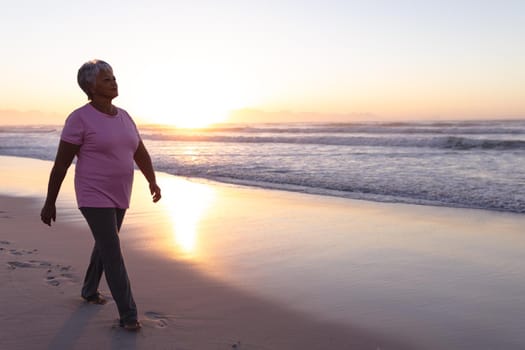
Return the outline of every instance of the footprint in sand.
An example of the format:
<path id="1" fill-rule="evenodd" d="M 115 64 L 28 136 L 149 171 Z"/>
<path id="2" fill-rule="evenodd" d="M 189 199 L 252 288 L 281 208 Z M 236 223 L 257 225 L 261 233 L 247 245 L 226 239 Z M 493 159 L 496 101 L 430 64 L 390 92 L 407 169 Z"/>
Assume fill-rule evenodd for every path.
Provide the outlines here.
<path id="1" fill-rule="evenodd" d="M 71 271 L 73 267 L 69 266 L 65 266 L 58 264 L 53 264 L 49 262 L 45 261 L 33 260 L 27 261 L 8 261 L 7 265 L 9 269 L 14 270 L 18 268 L 36 268 L 47 269 L 46 274 L 44 278 L 44 282 L 52 286 L 58 286 L 64 283 L 77 283 L 78 279 L 76 275 Z M 17 255 L 23 255 L 21 254 L 14 254 Z"/>
<path id="2" fill-rule="evenodd" d="M 11 254 L 12 255 L 19 255 L 17 256 L 25 255 L 29 255 L 38 252 L 38 249 L 33 249 L 29 250 L 23 249 L 17 249 L 13 248 L 9 249 L 6 247 L 2 247 L 5 246 L 11 245 L 11 242 L 9 241 L 4 240 L 0 240 L 0 251 L 3 252 L 7 252 Z"/>
<path id="3" fill-rule="evenodd" d="M 79 281 L 76 275 L 70 271 L 73 267 L 69 266 L 54 265 L 52 268 L 48 269 L 46 274 L 45 281 L 48 284 L 52 286 L 58 286 L 63 283 L 75 283 Z"/>
<path id="4" fill-rule="evenodd" d="M 51 263 L 43 261 L 31 260 L 29 261 L 11 261 L 7 262 L 8 266 L 12 269 L 21 268 L 42 268 L 51 267 L 52 265 Z"/>
<path id="5" fill-rule="evenodd" d="M 166 328 L 168 325 L 168 320 L 170 317 L 173 318 L 173 316 L 165 315 L 161 313 L 149 311 L 144 314 L 145 318 L 142 322 L 147 325 L 154 326 L 152 327 L 159 328 Z"/>
<path id="6" fill-rule="evenodd" d="M 11 242 L 3 240 L 1 240 L 0 243 L 0 245 L 10 245 L 11 243 Z M 0 247 L 0 252 L 3 252 L 7 250 L 3 247 Z"/>
<path id="7" fill-rule="evenodd" d="M 60 285 L 60 281 L 56 279 L 54 278 L 56 277 L 46 277 L 46 283 L 52 286 L 58 286 Z"/>
<path id="8" fill-rule="evenodd" d="M 21 256 L 24 255 L 30 255 L 35 253 L 38 252 L 38 249 L 29 250 L 21 249 L 20 250 L 16 249 L 10 249 L 9 252 L 10 254 L 15 255 Z"/>
<path id="9" fill-rule="evenodd" d="M 8 247 L 3 247 L 6 246 L 10 246 L 12 242 L 5 240 L 0 240 L 0 251 L 3 252 L 7 252 L 11 254 L 12 255 L 17 255 L 17 256 L 34 254 L 38 252 L 38 249 L 29 249 L 31 250 L 23 249 L 17 249 L 13 248 L 9 249 Z"/>
<path id="10" fill-rule="evenodd" d="M 8 263 L 7 261 L 8 268 L 13 269 L 13 270 L 17 268 L 29 268 L 36 267 L 31 264 L 26 262 L 10 261 Z"/>

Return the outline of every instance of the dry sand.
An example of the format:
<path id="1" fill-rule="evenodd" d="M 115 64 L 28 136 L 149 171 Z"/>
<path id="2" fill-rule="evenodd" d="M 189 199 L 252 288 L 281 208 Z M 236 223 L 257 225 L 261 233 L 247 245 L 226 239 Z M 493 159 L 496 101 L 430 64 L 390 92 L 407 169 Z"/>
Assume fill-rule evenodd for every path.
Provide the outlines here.
<path id="1" fill-rule="evenodd" d="M 117 311 L 113 301 L 103 306 L 85 304 L 78 295 L 93 241 L 74 203 L 71 170 L 58 202 L 58 221 L 50 228 L 39 222 L 39 212 L 51 163 L 10 157 L 0 157 L 0 233 L 0 322 L 0 344 L 2 349 L 231 349 L 518 349 L 525 347 L 522 329 L 525 319 L 525 275 L 522 268 L 524 216 L 473 210 L 383 204 L 193 181 L 160 174 L 159 179 L 165 197 L 156 205 L 150 203 L 144 182 L 137 173 L 132 203 L 121 234 L 122 247 L 144 329 L 135 335 L 117 327 Z M 100 286 L 103 293 L 109 296 L 105 282 Z"/>

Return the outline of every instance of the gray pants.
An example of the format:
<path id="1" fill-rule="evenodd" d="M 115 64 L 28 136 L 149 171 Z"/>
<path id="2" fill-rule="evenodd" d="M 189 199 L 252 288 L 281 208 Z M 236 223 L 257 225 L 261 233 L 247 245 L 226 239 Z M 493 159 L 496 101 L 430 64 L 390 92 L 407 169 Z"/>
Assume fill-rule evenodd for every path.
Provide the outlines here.
<path id="1" fill-rule="evenodd" d="M 102 208 L 82 207 L 80 209 L 88 224 L 95 240 L 95 244 L 92 253 L 90 263 L 87 270 L 82 290 L 82 297 L 88 298 L 97 294 L 100 280 L 103 272 L 105 273 L 107 283 L 118 308 L 121 323 L 131 321 L 137 320 L 137 308 L 131 292 L 131 288 L 120 247 L 120 242 L 118 234 L 120 230 L 126 210 L 117 208 Z"/>

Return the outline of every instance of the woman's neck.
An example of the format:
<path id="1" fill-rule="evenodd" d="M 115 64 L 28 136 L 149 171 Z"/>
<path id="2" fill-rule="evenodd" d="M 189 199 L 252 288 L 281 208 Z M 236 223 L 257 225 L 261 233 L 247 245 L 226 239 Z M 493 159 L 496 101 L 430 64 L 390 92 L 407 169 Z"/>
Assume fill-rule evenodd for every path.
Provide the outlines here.
<path id="1" fill-rule="evenodd" d="M 94 108 L 101 112 L 105 114 L 112 115 L 116 115 L 117 111 L 116 107 L 112 105 L 111 100 L 93 99 L 90 103 Z"/>

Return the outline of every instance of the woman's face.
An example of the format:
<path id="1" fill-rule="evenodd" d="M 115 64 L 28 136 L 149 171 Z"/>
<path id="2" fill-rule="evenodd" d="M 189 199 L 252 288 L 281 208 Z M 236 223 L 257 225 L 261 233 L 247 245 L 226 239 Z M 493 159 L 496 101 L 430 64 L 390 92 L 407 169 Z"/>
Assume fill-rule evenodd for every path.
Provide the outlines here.
<path id="1" fill-rule="evenodd" d="M 92 88 L 92 95 L 101 97 L 109 99 L 112 99 L 118 96 L 118 87 L 115 76 L 113 74 L 112 70 L 101 70 L 97 76 L 94 86 Z"/>

